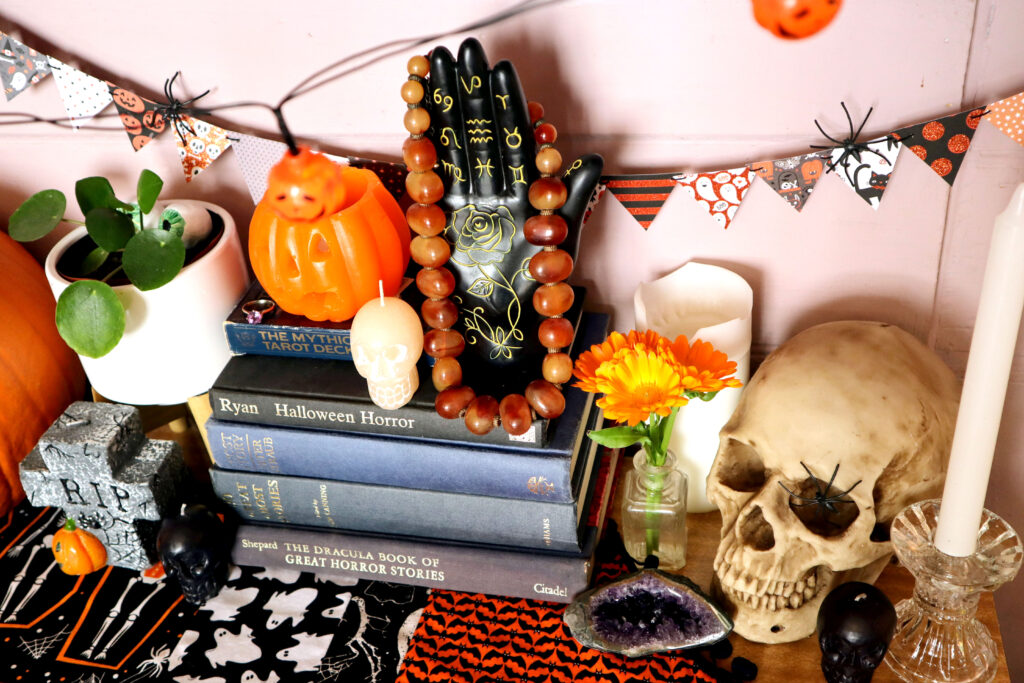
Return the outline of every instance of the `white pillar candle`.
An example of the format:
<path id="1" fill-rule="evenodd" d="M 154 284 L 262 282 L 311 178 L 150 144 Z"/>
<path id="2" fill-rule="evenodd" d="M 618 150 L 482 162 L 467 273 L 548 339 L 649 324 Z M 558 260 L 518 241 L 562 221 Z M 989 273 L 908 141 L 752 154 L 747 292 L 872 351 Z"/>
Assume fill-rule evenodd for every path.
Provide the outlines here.
<path id="1" fill-rule="evenodd" d="M 999 426 L 1024 303 L 1024 182 L 1017 187 L 1007 209 L 996 217 L 970 350 L 935 538 L 936 547 L 947 555 L 965 557 L 975 552 L 984 503 Z"/>

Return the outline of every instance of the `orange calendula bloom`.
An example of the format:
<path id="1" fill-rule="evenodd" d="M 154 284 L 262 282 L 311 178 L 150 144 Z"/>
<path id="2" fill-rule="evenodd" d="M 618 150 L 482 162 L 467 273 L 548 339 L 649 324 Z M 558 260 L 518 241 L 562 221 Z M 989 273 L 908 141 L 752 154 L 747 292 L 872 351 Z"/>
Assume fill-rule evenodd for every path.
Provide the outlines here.
<path id="1" fill-rule="evenodd" d="M 671 349 L 685 376 L 683 380 L 686 390 L 700 392 L 717 392 L 724 388 L 741 387 L 743 382 L 733 377 L 728 377 L 736 371 L 736 362 L 728 360 L 727 354 L 714 349 L 711 343 L 695 339 L 691 345 L 685 335 L 680 335 L 671 345 Z"/>
<path id="2" fill-rule="evenodd" d="M 653 330 L 641 332 L 632 329 L 627 335 L 614 331 L 609 335 L 605 342 L 592 346 L 589 350 L 582 353 L 577 360 L 573 373 L 578 380 L 576 386 L 589 393 L 600 393 L 596 383 L 597 371 L 603 364 L 615 361 L 616 355 L 624 350 L 639 349 L 643 350 L 662 351 L 669 350 L 669 341 Z"/>
<path id="3" fill-rule="evenodd" d="M 687 403 L 678 369 L 670 354 L 661 351 L 633 348 L 617 352 L 615 361 L 604 364 L 597 369 L 595 380 L 598 391 L 606 394 L 596 402 L 604 411 L 606 418 L 614 421 L 625 422 L 631 427 L 645 421 L 654 413 L 666 418 L 673 409 Z"/>

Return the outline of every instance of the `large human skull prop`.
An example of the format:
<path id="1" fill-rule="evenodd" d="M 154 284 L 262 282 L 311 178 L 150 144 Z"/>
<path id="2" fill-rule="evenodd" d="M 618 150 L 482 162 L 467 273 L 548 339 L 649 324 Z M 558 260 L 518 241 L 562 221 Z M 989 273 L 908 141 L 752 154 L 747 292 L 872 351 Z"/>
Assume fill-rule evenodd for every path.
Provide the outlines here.
<path id="1" fill-rule="evenodd" d="M 845 321 L 822 324 L 799 333 L 767 357 L 748 384 L 734 414 L 720 432 L 720 446 L 708 478 L 708 497 L 722 512 L 722 536 L 715 561 L 714 591 L 734 614 L 735 631 L 749 640 L 766 643 L 791 642 L 813 633 L 820 603 L 834 586 L 847 581 L 874 582 L 892 554 L 887 530 L 894 516 L 909 504 L 937 495 L 941 488 L 956 418 L 959 391 L 954 375 L 934 353 L 907 332 L 885 323 Z M 814 502 L 817 486 L 824 490 L 838 464 L 835 480 L 825 493 L 831 497 L 850 489 L 844 500 L 827 505 Z"/>
<path id="2" fill-rule="evenodd" d="M 381 408 L 392 410 L 405 405 L 413 396 L 419 385 L 419 375 L 416 365 L 423 349 L 424 337 L 419 317 L 409 304 L 396 297 L 383 297 L 369 301 L 362 306 L 353 319 L 350 333 L 353 361 L 360 375 L 366 379 L 371 400 Z"/>

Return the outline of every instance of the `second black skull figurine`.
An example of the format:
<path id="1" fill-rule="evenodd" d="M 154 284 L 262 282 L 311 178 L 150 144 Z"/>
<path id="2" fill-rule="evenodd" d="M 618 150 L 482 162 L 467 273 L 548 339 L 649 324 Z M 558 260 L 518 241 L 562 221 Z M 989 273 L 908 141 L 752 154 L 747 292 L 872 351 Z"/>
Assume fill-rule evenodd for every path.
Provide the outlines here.
<path id="1" fill-rule="evenodd" d="M 201 605 L 218 594 L 222 586 L 226 583 L 230 561 L 231 538 L 226 525 L 210 508 L 200 504 L 185 507 L 177 518 L 164 519 L 158 535 L 157 546 L 166 573 L 178 581 L 186 600 L 195 605 Z"/>
<path id="2" fill-rule="evenodd" d="M 872 679 L 874 671 L 882 662 L 894 633 L 896 624 L 896 612 L 891 602 L 880 590 L 869 584 L 861 582 L 849 582 L 836 587 L 823 601 L 818 613 L 817 626 L 822 656 L 822 670 L 828 683 L 867 683 Z"/>

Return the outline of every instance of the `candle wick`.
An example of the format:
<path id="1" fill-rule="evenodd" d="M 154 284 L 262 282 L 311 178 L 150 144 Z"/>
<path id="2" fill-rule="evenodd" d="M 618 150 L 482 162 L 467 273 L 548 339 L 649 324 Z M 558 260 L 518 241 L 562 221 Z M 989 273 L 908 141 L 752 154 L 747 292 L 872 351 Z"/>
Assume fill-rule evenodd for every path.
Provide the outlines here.
<path id="1" fill-rule="evenodd" d="M 380 301 L 381 307 L 385 307 L 384 296 L 383 286 L 383 282 L 380 278 L 378 281 L 379 289 Z"/>

